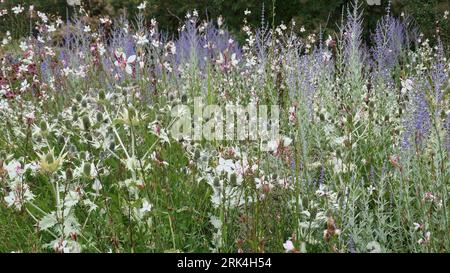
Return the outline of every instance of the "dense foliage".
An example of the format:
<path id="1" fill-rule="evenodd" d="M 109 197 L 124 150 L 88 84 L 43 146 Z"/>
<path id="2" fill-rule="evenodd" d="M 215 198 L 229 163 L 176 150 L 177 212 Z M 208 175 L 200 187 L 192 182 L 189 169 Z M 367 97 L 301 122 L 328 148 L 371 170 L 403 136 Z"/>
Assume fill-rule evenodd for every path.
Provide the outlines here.
<path id="1" fill-rule="evenodd" d="M 251 15 L 247 17 L 249 24 L 260 25 L 263 17 L 270 25 L 273 19 L 276 24 L 283 23 L 289 23 L 293 18 L 299 26 L 303 25 L 309 30 L 317 32 L 321 29 L 335 29 L 336 25 L 341 23 L 342 13 L 351 0 L 281 0 L 277 1 L 269 0 L 237 0 L 233 1 L 221 0 L 173 0 L 169 1 L 153 0 L 148 0 L 148 8 L 145 15 L 148 19 L 155 17 L 160 24 L 163 30 L 174 34 L 183 21 L 184 15 L 189 11 L 196 9 L 202 17 L 215 18 L 221 15 L 225 18 L 228 29 L 240 38 L 240 27 L 242 23 L 242 11 L 248 9 L 252 11 Z M 445 10 L 450 10 L 450 3 L 446 0 L 394 0 L 390 2 L 386 0 L 382 0 L 380 5 L 369 5 L 363 0 L 365 33 L 365 38 L 369 37 L 370 33 L 375 27 L 376 23 L 385 12 L 389 5 L 393 14 L 397 16 L 404 12 L 417 20 L 417 24 L 426 35 L 431 39 L 435 33 L 435 24 L 442 19 L 442 15 Z M 137 11 L 136 6 L 141 2 L 138 0 L 81 0 L 91 16 L 103 15 L 108 14 L 112 17 L 125 13 L 133 18 Z M 2 5 L 9 8 L 20 2 L 26 5 L 32 4 L 38 9 L 51 14 L 60 14 L 64 19 L 72 14 L 72 9 L 67 10 L 66 0 L 25 0 L 21 1 L 13 0 L 6 0 Z M 441 39 L 445 41 L 449 41 L 450 26 L 443 24 Z M 9 21 L 4 26 L 0 26 L 0 30 L 5 31 L 10 25 Z M 4 17 L 3 21 L 7 21 L 11 18 Z M 21 33 L 27 29 L 22 26 Z"/>
<path id="2" fill-rule="evenodd" d="M 153 6 L 140 4 L 133 20 L 117 16 L 94 18 L 78 7 L 67 22 L 36 9 L 32 11 L 31 34 L 13 39 L 13 24 L 0 44 L 0 251 L 54 252 L 210 252 L 450 252 L 449 224 L 450 72 L 446 45 L 437 35 L 434 44 L 418 30 L 411 17 L 385 13 L 365 41 L 362 8 L 357 1 L 346 10 L 342 23 L 332 31 L 317 33 L 292 22 L 263 25 L 250 23 L 253 13 L 249 10 L 234 11 L 241 22 L 242 44 L 227 30 L 222 17 L 205 18 L 195 11 L 188 11 L 176 36 L 165 35 L 164 25 L 146 16 Z M 201 98 L 204 104 L 217 106 L 257 104 L 280 107 L 279 135 L 274 139 L 200 139 L 173 137 L 172 130 L 185 115 L 196 107 L 196 98 Z M 186 128 L 191 128 L 193 120 L 205 122 L 219 131 L 220 111 L 205 112 L 188 121 Z M 28 7 L 16 5 L 7 12 L 15 18 L 26 18 Z M 257 120 L 256 115 L 237 115 L 249 122 Z M 265 123 L 256 130 L 241 130 L 250 135 L 267 127 Z M 440 21 L 448 24 L 448 13 L 442 12 Z"/>

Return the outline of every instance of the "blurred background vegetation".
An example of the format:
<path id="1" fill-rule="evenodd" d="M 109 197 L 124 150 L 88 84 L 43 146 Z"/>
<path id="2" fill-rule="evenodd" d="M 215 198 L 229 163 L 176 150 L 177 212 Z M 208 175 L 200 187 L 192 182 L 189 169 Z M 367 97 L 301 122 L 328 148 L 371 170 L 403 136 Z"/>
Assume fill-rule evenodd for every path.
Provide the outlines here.
<path id="1" fill-rule="evenodd" d="M 266 22 L 272 23 L 272 17 L 278 25 L 282 22 L 287 23 L 294 19 L 298 26 L 304 26 L 309 31 L 317 31 L 321 28 L 334 30 L 341 20 L 343 8 L 352 2 L 351 0 L 224 0 L 147 0 L 146 17 L 155 18 L 160 22 L 160 29 L 174 34 L 187 12 L 196 9 L 202 18 L 214 19 L 222 15 L 229 30 L 239 37 L 239 33 L 242 23 L 244 10 L 249 9 L 252 13 L 248 17 L 251 25 L 260 25 L 263 12 Z M 436 22 L 442 20 L 445 9 L 450 11 L 450 0 L 392 0 L 391 11 L 396 15 L 405 12 L 413 17 L 422 32 L 432 39 L 436 31 Z M 125 13 L 132 17 L 137 11 L 137 6 L 144 0 L 81 0 L 87 11 L 92 15 L 108 14 L 112 17 Z M 67 14 L 71 16 L 72 8 L 67 9 L 66 0 L 5 0 L 0 4 L 1 8 L 10 7 L 20 4 L 26 7 L 31 4 L 37 9 L 53 14 L 58 14 L 65 19 Z M 365 0 L 359 0 L 363 3 L 364 11 L 364 20 L 366 27 L 366 38 L 370 33 L 379 18 L 386 13 L 388 0 L 381 0 L 381 5 L 368 5 Z M 3 33 L 14 25 L 7 20 L 15 20 L 11 14 L 0 19 L 0 29 Z M 448 42 L 450 37 L 450 27 L 447 20 L 447 25 L 440 26 L 442 38 Z M 15 25 L 15 31 L 19 31 Z M 275 17 L 272 16 L 275 10 Z"/>

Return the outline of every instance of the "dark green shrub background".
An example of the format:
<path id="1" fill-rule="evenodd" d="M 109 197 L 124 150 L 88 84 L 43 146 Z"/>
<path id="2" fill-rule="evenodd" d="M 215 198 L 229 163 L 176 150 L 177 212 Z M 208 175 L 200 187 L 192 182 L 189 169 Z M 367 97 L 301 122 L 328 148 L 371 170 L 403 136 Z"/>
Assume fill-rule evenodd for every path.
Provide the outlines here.
<path id="1" fill-rule="evenodd" d="M 188 10 L 197 9 L 202 17 L 215 18 L 219 15 L 223 15 L 228 28 L 237 34 L 242 24 L 243 12 L 247 8 L 252 11 L 249 19 L 254 26 L 261 22 L 261 13 L 264 2 L 266 21 L 272 22 L 273 0 L 147 0 L 148 4 L 146 11 L 147 17 L 155 17 L 160 23 L 161 28 L 173 32 L 179 26 L 179 22 Z M 287 22 L 294 18 L 299 25 L 304 25 L 309 30 L 322 28 L 335 29 L 336 25 L 340 20 L 343 7 L 351 2 L 351 0 L 276 0 L 275 5 L 275 23 Z M 435 32 L 437 20 L 442 20 L 444 10 L 450 10 L 450 1 L 446 0 L 392 0 L 392 11 L 397 15 L 404 11 L 412 15 L 416 20 L 421 29 L 431 39 Z M 82 0 L 86 9 L 93 15 L 104 14 L 117 15 L 127 10 L 130 16 L 137 11 L 136 6 L 143 0 Z M 12 0 L 6 0 L 1 6 L 11 6 L 21 3 L 27 6 L 31 3 L 35 5 L 37 9 L 66 17 L 66 0 L 26 0 L 22 1 Z M 382 6 L 368 6 L 365 0 L 359 0 L 364 3 L 365 15 L 365 23 L 369 30 L 373 28 L 376 21 L 385 12 L 388 0 L 381 0 Z M 11 28 L 12 24 L 8 22 L 12 18 L 8 16 L 0 19 L 2 33 Z M 441 32 L 443 39 L 448 42 L 450 30 L 448 21 L 442 24 Z"/>

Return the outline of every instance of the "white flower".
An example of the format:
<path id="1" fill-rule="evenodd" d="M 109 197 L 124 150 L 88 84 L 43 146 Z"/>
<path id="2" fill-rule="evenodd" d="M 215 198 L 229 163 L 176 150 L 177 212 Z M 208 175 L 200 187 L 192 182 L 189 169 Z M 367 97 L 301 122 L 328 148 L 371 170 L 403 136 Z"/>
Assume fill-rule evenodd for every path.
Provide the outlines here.
<path id="1" fill-rule="evenodd" d="M 21 64 L 19 67 L 19 74 L 23 73 L 24 72 L 28 72 L 28 65 L 24 64 Z"/>
<path id="2" fill-rule="evenodd" d="M 151 43 L 153 47 L 154 45 L 154 47 L 158 48 L 160 44 L 159 40 L 154 39 L 153 38 Z"/>
<path id="3" fill-rule="evenodd" d="M 88 208 L 88 212 L 94 211 L 98 209 L 98 206 L 90 200 L 89 199 L 85 199 L 83 202 L 83 204 L 87 206 Z"/>
<path id="4" fill-rule="evenodd" d="M 288 147 L 292 142 L 292 139 L 288 137 L 283 137 L 283 143 L 284 147 Z"/>
<path id="5" fill-rule="evenodd" d="M 329 34 L 328 37 L 326 41 L 325 40 L 325 44 L 328 46 L 326 47 L 330 47 L 332 45 L 333 39 Z"/>
<path id="6" fill-rule="evenodd" d="M 18 14 L 22 13 L 24 11 L 24 7 L 21 6 L 21 5 L 17 5 L 19 6 L 16 6 L 11 9 L 13 12 L 13 13 L 17 15 Z"/>
<path id="7" fill-rule="evenodd" d="M 273 152 L 278 150 L 278 148 L 279 142 L 276 140 L 271 140 L 269 141 L 268 141 L 267 145 L 266 149 L 267 147 L 266 151 Z"/>
<path id="8" fill-rule="evenodd" d="M 213 215 L 211 215 L 210 218 L 210 222 L 214 227 L 216 229 L 221 229 L 222 225 L 222 221 L 217 217 Z"/>
<path id="9" fill-rule="evenodd" d="M 45 23 L 49 22 L 48 21 L 48 18 L 46 14 L 38 11 L 37 14 L 40 19 Z"/>
<path id="10" fill-rule="evenodd" d="M 28 88 L 29 86 L 30 88 L 30 85 L 26 79 L 24 80 L 20 83 L 20 90 L 21 92 L 25 92 Z"/>
<path id="11" fill-rule="evenodd" d="M 126 73 L 131 74 L 129 75 L 133 74 L 132 66 L 131 65 L 135 62 L 136 58 L 136 55 L 132 55 L 127 58 L 126 54 L 122 51 L 116 51 L 115 54 L 116 61 L 114 62 L 115 66 L 125 69 Z"/>
<path id="12" fill-rule="evenodd" d="M 10 39 L 7 39 L 10 37 L 6 38 L 3 38 L 2 41 L 2 45 L 7 45 L 9 43 Z"/>
<path id="13" fill-rule="evenodd" d="M 233 160 L 230 159 L 226 160 L 222 158 L 219 158 L 219 164 L 216 168 L 216 172 L 220 174 L 220 173 L 225 172 L 229 174 L 233 173 L 235 169 L 235 165 L 233 161 Z"/>
<path id="14" fill-rule="evenodd" d="M 21 209 L 23 204 L 34 199 L 34 196 L 30 190 L 27 184 L 21 183 L 20 182 L 16 185 L 12 185 L 14 188 L 10 191 L 8 195 L 4 197 L 5 202 L 6 202 L 8 207 L 14 206 L 17 210 Z"/>
<path id="15" fill-rule="evenodd" d="M 37 40 L 41 43 L 43 43 L 41 44 L 45 43 L 45 41 L 43 37 L 42 36 L 38 36 Z"/>
<path id="16" fill-rule="evenodd" d="M 330 61 L 332 57 L 331 53 L 327 52 L 325 52 L 322 54 L 322 58 L 323 62 L 327 63 L 328 62 Z"/>
<path id="17" fill-rule="evenodd" d="M 28 46 L 26 42 L 22 41 L 20 44 L 20 46 L 19 46 L 22 51 L 26 51 L 28 48 Z"/>
<path id="18" fill-rule="evenodd" d="M 427 233 L 426 231 L 424 238 L 422 238 L 418 240 L 418 244 L 424 245 L 429 243 L 431 235 L 432 234 L 428 231 Z"/>
<path id="19" fill-rule="evenodd" d="M 223 54 L 221 53 L 219 53 L 219 58 L 220 59 L 216 60 L 216 63 L 220 65 L 224 64 L 225 60 Z"/>
<path id="20" fill-rule="evenodd" d="M 134 37 L 136 41 L 137 45 L 141 45 L 141 46 L 149 43 L 149 40 L 147 39 L 145 34 L 137 34 L 135 35 L 134 36 Z"/>
<path id="21" fill-rule="evenodd" d="M 26 114 L 25 117 L 26 120 L 35 120 L 35 116 L 34 112 L 30 112 Z M 32 164 L 26 164 L 29 166 Z M 27 169 L 27 166 L 24 168 Z"/>
<path id="22" fill-rule="evenodd" d="M 101 57 L 102 56 L 106 53 L 106 50 L 103 44 L 101 42 L 98 46 L 98 50 Z"/>
<path id="23" fill-rule="evenodd" d="M 163 64 L 164 68 L 166 68 L 168 72 L 172 72 L 172 68 L 169 62 L 165 61 Z"/>
<path id="24" fill-rule="evenodd" d="M 104 18 L 100 18 L 101 25 L 102 24 L 111 24 L 112 23 L 111 19 L 110 19 L 106 17 Z"/>
<path id="25" fill-rule="evenodd" d="M 5 202 L 6 202 L 8 207 L 9 207 L 13 206 L 16 202 L 16 196 L 14 192 L 12 191 L 10 191 L 8 195 L 4 197 Z"/>
<path id="26" fill-rule="evenodd" d="M 401 83 L 402 87 L 401 92 L 402 94 L 406 94 L 408 92 L 413 90 L 413 81 L 410 79 L 404 79 L 406 80 L 402 80 Z"/>
<path id="27" fill-rule="evenodd" d="M 413 223 L 414 227 L 415 232 L 416 231 L 422 228 L 422 225 L 418 223 L 414 222 L 416 223 Z"/>
<path id="28" fill-rule="evenodd" d="M 95 180 L 92 186 L 92 189 L 96 191 L 97 192 L 98 192 L 102 189 L 102 185 L 100 181 L 98 180 L 100 179 L 95 179 Z"/>
<path id="29" fill-rule="evenodd" d="M 292 241 L 291 242 L 291 238 L 289 238 L 283 245 L 284 248 L 286 252 L 291 252 L 295 250 L 295 247 Z"/>
<path id="30" fill-rule="evenodd" d="M 84 27 L 84 32 L 87 33 L 91 32 L 91 30 L 90 25 L 89 27 L 88 25 Z"/>
<path id="31" fill-rule="evenodd" d="M 55 252 L 62 253 L 80 253 L 81 251 L 81 247 L 79 243 L 73 240 L 63 240 L 58 238 L 58 239 L 55 240 L 51 242 L 50 246 L 52 247 Z"/>
<path id="32" fill-rule="evenodd" d="M 15 160 L 12 161 L 4 167 L 4 168 L 8 174 L 10 179 L 13 180 L 17 177 L 23 174 L 25 171 L 21 166 L 20 162 L 19 162 Z"/>
<path id="33" fill-rule="evenodd" d="M 144 10 L 146 8 L 147 2 L 146 1 L 142 2 L 140 5 L 139 4 L 137 8 L 140 10 Z"/>
<path id="34" fill-rule="evenodd" d="M 251 10 L 250 12 L 247 8 L 244 12 L 244 15 L 248 15 L 251 14 Z"/>
<path id="35" fill-rule="evenodd" d="M 146 213 L 146 212 L 150 212 L 152 209 L 152 204 L 151 204 L 145 199 L 143 202 L 142 208 L 140 208 L 140 212 L 142 215 Z"/>
<path id="36" fill-rule="evenodd" d="M 233 53 L 231 57 L 231 62 L 232 66 L 237 66 L 239 62 L 240 61 L 236 59 L 236 53 Z"/>
<path id="37" fill-rule="evenodd" d="M 56 28 L 54 24 L 49 25 L 47 26 L 47 30 L 49 33 L 57 31 L 56 30 Z"/>
<path id="38" fill-rule="evenodd" d="M 219 28 L 220 27 L 222 26 L 224 21 L 223 22 L 223 17 L 221 16 L 219 16 L 217 20 L 217 24 Z"/>
<path id="39" fill-rule="evenodd" d="M 251 67 L 256 65 L 257 61 L 256 57 L 254 56 L 250 56 L 246 61 L 246 67 Z"/>
<path id="40" fill-rule="evenodd" d="M 174 42 L 173 41 L 169 41 L 166 45 L 165 48 L 167 52 L 173 55 L 177 54 L 176 53 L 176 46 Z"/>

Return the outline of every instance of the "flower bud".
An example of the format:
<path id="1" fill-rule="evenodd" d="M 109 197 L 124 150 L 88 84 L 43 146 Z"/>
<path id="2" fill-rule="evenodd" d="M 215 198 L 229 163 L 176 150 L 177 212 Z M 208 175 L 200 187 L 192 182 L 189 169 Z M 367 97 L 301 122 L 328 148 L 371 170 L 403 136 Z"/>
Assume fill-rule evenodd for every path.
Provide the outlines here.
<path id="1" fill-rule="evenodd" d="M 194 160 L 197 161 L 200 157 L 200 150 L 196 149 L 194 153 Z"/>
<path id="2" fill-rule="evenodd" d="M 100 90 L 98 94 L 98 98 L 101 100 L 105 100 L 106 96 L 105 97 L 105 92 L 102 90 Z"/>
<path id="3" fill-rule="evenodd" d="M 84 116 L 82 120 L 82 122 L 84 130 L 88 131 L 90 127 L 91 124 L 90 123 L 89 117 L 85 116 Z"/>
<path id="4" fill-rule="evenodd" d="M 230 183 L 232 187 L 233 185 L 233 187 L 237 185 L 237 177 L 236 173 L 232 173 L 230 176 Z"/>
<path id="5" fill-rule="evenodd" d="M 188 102 L 187 101 L 187 95 L 185 94 L 183 94 L 181 98 L 181 102 L 184 103 Z"/>
<path id="6" fill-rule="evenodd" d="M 83 171 L 84 175 L 89 176 L 90 176 L 91 170 L 91 165 L 87 163 L 86 162 L 83 166 Z"/>
<path id="7" fill-rule="evenodd" d="M 97 112 L 96 116 L 97 122 L 101 123 L 101 121 L 102 123 L 104 119 L 103 118 L 103 114 L 101 112 Z"/>
<path id="8" fill-rule="evenodd" d="M 325 122 L 325 117 L 323 113 L 320 113 L 319 118 L 321 119 L 319 120 L 323 122 L 324 120 Z"/>
<path id="9" fill-rule="evenodd" d="M 63 144 L 65 143 L 65 139 L 64 136 L 60 135 L 59 137 L 58 135 L 58 143 Z"/>
<path id="10" fill-rule="evenodd" d="M 213 183 L 214 187 L 219 188 L 220 186 L 220 182 L 219 178 L 216 177 L 216 179 L 215 177 Z"/>
<path id="11" fill-rule="evenodd" d="M 72 180 L 73 178 L 73 173 L 71 169 L 72 168 L 68 168 L 66 171 L 66 179 L 68 180 Z"/>
<path id="12" fill-rule="evenodd" d="M 54 162 L 54 158 L 53 153 L 50 152 L 46 155 L 45 160 L 48 164 L 52 164 Z"/>
<path id="13" fill-rule="evenodd" d="M 65 129 L 70 128 L 72 127 L 72 124 L 69 120 L 65 120 L 67 121 L 64 121 L 64 126 L 67 128 Z"/>
<path id="14" fill-rule="evenodd" d="M 112 141 L 109 143 L 109 150 L 114 151 L 115 147 L 115 143 L 116 142 Z"/>

